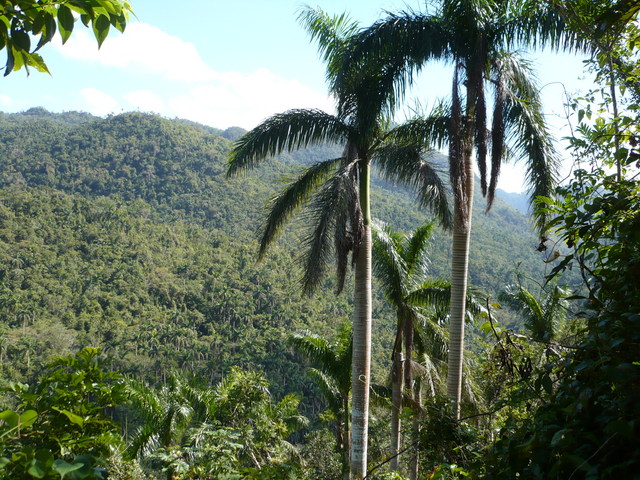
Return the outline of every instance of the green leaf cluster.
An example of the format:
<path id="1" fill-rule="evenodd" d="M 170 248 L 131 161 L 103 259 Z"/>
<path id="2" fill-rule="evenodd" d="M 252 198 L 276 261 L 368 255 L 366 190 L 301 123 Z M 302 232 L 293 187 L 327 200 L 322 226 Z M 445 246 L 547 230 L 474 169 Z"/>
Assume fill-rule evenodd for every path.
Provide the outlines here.
<path id="1" fill-rule="evenodd" d="M 0 3 L 0 50 L 6 49 L 7 59 L 4 69 L 5 76 L 24 67 L 28 73 L 30 68 L 34 68 L 39 72 L 50 73 L 41 55 L 37 52 L 58 34 L 64 44 L 70 37 L 78 17 L 85 27 L 91 27 L 99 47 L 106 38 L 111 26 L 123 33 L 131 8 L 128 0 L 5 0 Z M 37 40 L 37 44 L 32 46 L 32 39 Z"/>
<path id="2" fill-rule="evenodd" d="M 86 348 L 73 357 L 61 358 L 49 365 L 38 383 L 31 386 L 20 384 L 12 384 L 7 388 L 19 406 L 14 410 L 6 410 L 0 413 L 0 478 L 23 479 L 102 479 L 107 457 L 111 455 L 112 449 L 122 444 L 119 428 L 107 415 L 106 410 L 124 401 L 123 386 L 120 375 L 106 372 L 103 368 L 96 349 Z"/>

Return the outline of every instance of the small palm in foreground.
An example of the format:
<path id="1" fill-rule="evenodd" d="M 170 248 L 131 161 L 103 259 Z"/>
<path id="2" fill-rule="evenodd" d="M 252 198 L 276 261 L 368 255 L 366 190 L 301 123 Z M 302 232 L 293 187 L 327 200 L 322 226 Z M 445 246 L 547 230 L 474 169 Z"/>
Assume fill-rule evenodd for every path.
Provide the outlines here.
<path id="1" fill-rule="evenodd" d="M 350 436 L 349 415 L 349 397 L 351 389 L 351 374 L 352 340 L 351 329 L 348 324 L 344 324 L 335 340 L 330 343 L 324 338 L 307 331 L 298 332 L 292 335 L 289 340 L 295 350 L 307 358 L 315 366 L 309 370 L 309 374 L 318 386 L 328 404 L 328 408 L 336 419 L 336 442 L 342 457 L 343 468 L 342 472 L 345 479 L 349 479 L 349 440 Z"/>
<path id="2" fill-rule="evenodd" d="M 397 326 L 392 357 L 393 362 L 392 377 L 392 406 L 391 469 L 398 469 L 401 424 L 399 414 L 404 404 L 419 409 L 419 397 L 414 389 L 414 372 L 419 372 L 433 395 L 437 394 L 435 384 L 439 383 L 441 367 L 446 363 L 448 343 L 445 326 L 452 285 L 446 281 L 428 281 L 426 277 L 428 260 L 426 254 L 433 226 L 429 224 L 419 227 L 410 235 L 400 234 L 387 225 L 376 224 L 374 230 L 373 268 L 388 302 L 396 310 Z M 482 309 L 473 295 L 468 295 L 467 306 L 469 315 L 480 313 Z M 414 360 L 415 346 L 419 350 L 420 363 Z"/>
<path id="3" fill-rule="evenodd" d="M 528 290 L 520 284 L 507 285 L 497 298 L 502 302 L 515 310 L 524 317 L 524 325 L 531 333 L 534 339 L 540 341 L 549 341 L 555 338 L 561 323 L 565 320 L 568 306 L 566 298 L 570 296 L 569 289 L 555 285 L 550 290 L 543 292 L 542 298 L 537 298 Z"/>

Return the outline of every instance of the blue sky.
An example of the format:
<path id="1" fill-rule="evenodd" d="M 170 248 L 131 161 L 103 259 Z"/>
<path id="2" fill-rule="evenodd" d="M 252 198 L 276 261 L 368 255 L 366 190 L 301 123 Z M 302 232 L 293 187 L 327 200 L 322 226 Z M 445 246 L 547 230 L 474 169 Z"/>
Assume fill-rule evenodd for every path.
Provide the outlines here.
<path id="1" fill-rule="evenodd" d="M 292 108 L 320 108 L 331 111 L 334 105 L 326 93 L 323 64 L 296 17 L 303 4 L 296 0 L 237 0 L 233 2 L 217 0 L 131 0 L 137 18 L 132 18 L 124 34 L 113 33 L 99 51 L 90 33 L 80 25 L 64 47 L 57 42 L 45 47 L 42 52 L 52 74 L 15 72 L 0 81 L 0 110 L 7 112 L 22 111 L 34 106 L 42 106 L 52 111 L 82 110 L 99 115 L 135 110 L 156 112 L 170 118 L 181 117 L 219 128 L 237 125 L 249 129 L 270 115 Z M 567 133 L 563 118 L 564 88 L 574 93 L 589 84 L 576 79 L 582 75 L 581 57 L 543 53 L 535 56 L 540 80 L 550 123 L 558 137 Z M 421 11 L 423 1 L 367 0 L 348 1 L 320 0 L 317 5 L 331 14 L 345 11 L 365 26 L 384 15 L 384 10 L 395 11 L 410 8 Z M 450 74 L 445 66 L 435 66 L 428 69 L 408 98 L 409 107 L 418 102 L 428 105 L 435 97 L 447 95 L 450 88 Z M 518 191 L 522 188 L 518 170 L 506 167 L 501 187 L 509 191 Z M 408 113 L 400 113 L 399 121 Z"/>

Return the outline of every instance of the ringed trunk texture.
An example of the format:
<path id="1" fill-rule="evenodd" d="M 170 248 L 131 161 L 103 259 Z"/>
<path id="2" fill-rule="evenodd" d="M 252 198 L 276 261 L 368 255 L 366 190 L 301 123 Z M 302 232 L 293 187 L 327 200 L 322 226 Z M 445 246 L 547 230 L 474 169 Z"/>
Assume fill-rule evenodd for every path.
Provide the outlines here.
<path id="1" fill-rule="evenodd" d="M 399 469 L 401 437 L 401 423 L 400 414 L 402 410 L 402 399 L 404 387 L 404 360 L 402 352 L 398 351 L 395 355 L 392 373 L 392 407 L 391 430 L 391 440 L 390 451 L 391 457 L 390 464 L 390 468 L 393 472 Z"/>
<path id="2" fill-rule="evenodd" d="M 342 459 L 342 476 L 343 480 L 350 480 L 350 434 L 349 411 L 349 397 L 348 393 L 343 396 L 342 403 L 343 412 L 342 431 L 343 438 L 340 444 Z"/>
<path id="3" fill-rule="evenodd" d="M 462 378 L 464 350 L 464 324 L 466 305 L 466 298 L 468 275 L 468 269 L 474 182 L 472 158 L 472 140 L 465 143 L 463 154 L 464 169 L 466 178 L 465 191 L 466 199 L 455 199 L 456 203 L 464 200 L 465 205 L 456 206 L 453 231 L 452 248 L 451 300 L 450 305 L 451 310 L 449 332 L 448 375 L 447 382 L 447 395 L 454 403 L 456 419 L 460 419 L 460 407 L 462 387 Z M 467 218 L 463 219 L 457 214 L 461 210 L 466 211 Z"/>
<path id="4" fill-rule="evenodd" d="M 372 297 L 371 290 L 372 268 L 372 243 L 370 221 L 369 194 L 369 163 L 362 159 L 360 170 L 360 201 L 363 218 L 364 230 L 358 250 L 355 267 L 355 282 L 353 332 L 352 383 L 351 457 L 351 468 L 352 478 L 360 480 L 366 476 L 367 470 L 368 419 L 369 403 L 371 349 Z"/>
<path id="5" fill-rule="evenodd" d="M 413 454 L 411 458 L 409 469 L 409 480 L 418 480 L 419 476 L 420 450 L 419 437 L 420 439 L 420 412 L 415 412 L 412 427 L 412 436 L 415 443 L 413 450 Z M 417 380 L 413 395 L 415 400 L 418 405 L 422 405 L 422 380 Z"/>

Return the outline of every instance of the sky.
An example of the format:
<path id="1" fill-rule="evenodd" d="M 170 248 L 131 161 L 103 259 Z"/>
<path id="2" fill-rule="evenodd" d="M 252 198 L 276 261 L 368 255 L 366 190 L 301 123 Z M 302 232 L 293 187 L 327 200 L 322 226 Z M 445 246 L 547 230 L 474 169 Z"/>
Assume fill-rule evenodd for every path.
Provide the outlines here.
<path id="1" fill-rule="evenodd" d="M 114 31 L 99 50 L 91 32 L 78 22 L 70 40 L 63 46 L 58 39 L 40 50 L 52 75 L 32 71 L 28 77 L 23 70 L 0 79 L 0 112 L 19 112 L 38 105 L 54 112 L 78 110 L 101 116 L 131 111 L 154 112 L 168 118 L 184 118 L 221 129 L 233 126 L 251 129 L 267 117 L 291 108 L 319 108 L 330 112 L 334 111 L 333 101 L 327 94 L 324 66 L 297 17 L 304 4 L 297 0 L 180 0 L 131 0 L 135 14 L 122 35 Z M 582 57 L 539 52 L 530 56 L 535 62 L 551 129 L 557 138 L 568 134 L 564 117 L 566 93 L 575 94 L 589 86 L 588 80 L 582 80 Z M 316 6 L 331 14 L 346 12 L 364 27 L 383 16 L 386 11 L 412 10 L 424 12 L 423 1 L 369 0 L 319 0 Z M 407 97 L 407 107 L 398 114 L 398 122 L 408 117 L 417 104 L 428 107 L 435 99 L 449 95 L 451 81 L 450 66 L 436 65 L 427 68 Z M 516 165 L 503 168 L 499 187 L 511 192 L 523 191 L 521 166 Z M 0 62 L 4 63 L 4 52 L 0 52 Z"/>

